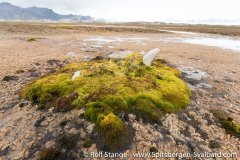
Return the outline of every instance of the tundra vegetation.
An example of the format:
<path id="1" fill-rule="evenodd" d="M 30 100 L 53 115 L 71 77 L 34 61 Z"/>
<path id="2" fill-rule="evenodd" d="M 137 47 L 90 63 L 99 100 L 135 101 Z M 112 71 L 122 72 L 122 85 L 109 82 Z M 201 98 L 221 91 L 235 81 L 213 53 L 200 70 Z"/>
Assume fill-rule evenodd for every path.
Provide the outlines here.
<path id="1" fill-rule="evenodd" d="M 178 111 L 185 107 L 189 104 L 191 92 L 183 80 L 180 79 L 180 72 L 176 69 L 169 66 L 161 60 L 155 60 L 151 66 L 144 65 L 142 55 L 136 52 L 124 59 L 111 59 L 97 60 L 86 62 L 82 62 L 70 64 L 60 69 L 55 73 L 43 77 L 29 84 L 23 88 L 20 94 L 21 98 L 30 100 L 33 104 L 37 104 L 39 109 L 48 109 L 54 107 L 55 112 L 66 112 L 75 109 L 85 109 L 84 115 L 86 119 L 96 124 L 96 130 L 98 133 L 100 147 L 104 150 L 115 151 L 123 148 L 130 142 L 132 129 L 126 124 L 122 118 L 125 115 L 132 113 L 146 122 L 153 123 L 159 123 L 160 119 L 163 114 Z"/>
<path id="2" fill-rule="evenodd" d="M 36 38 L 28 38 L 27 40 L 28 42 L 32 42 L 36 41 Z"/>
<path id="3" fill-rule="evenodd" d="M 211 111 L 216 119 L 220 122 L 222 126 L 226 131 L 228 133 L 237 137 L 240 137 L 240 125 L 234 122 L 234 120 L 229 114 L 222 110 L 218 110 L 214 109 L 216 110 L 211 110 Z"/>

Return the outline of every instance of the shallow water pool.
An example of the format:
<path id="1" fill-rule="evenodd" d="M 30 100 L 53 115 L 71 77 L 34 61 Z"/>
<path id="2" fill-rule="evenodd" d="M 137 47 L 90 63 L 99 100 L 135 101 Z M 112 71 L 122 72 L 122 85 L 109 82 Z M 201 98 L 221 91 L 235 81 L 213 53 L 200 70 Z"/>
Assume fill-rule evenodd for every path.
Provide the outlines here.
<path id="1" fill-rule="evenodd" d="M 168 41 L 183 42 L 187 43 L 203 45 L 208 46 L 218 47 L 235 51 L 240 52 L 240 37 L 223 36 L 219 35 L 202 34 L 200 33 L 187 32 L 171 31 L 172 32 L 180 35 L 180 37 L 172 37 L 166 40 Z"/>
<path id="2" fill-rule="evenodd" d="M 240 39 L 236 39 L 228 37 L 224 38 L 226 37 L 219 37 L 213 38 L 215 37 L 197 37 L 193 38 L 179 38 L 184 42 L 195 44 L 199 44 L 209 46 L 213 46 L 220 47 L 226 49 L 230 49 L 236 51 L 240 51 Z"/>

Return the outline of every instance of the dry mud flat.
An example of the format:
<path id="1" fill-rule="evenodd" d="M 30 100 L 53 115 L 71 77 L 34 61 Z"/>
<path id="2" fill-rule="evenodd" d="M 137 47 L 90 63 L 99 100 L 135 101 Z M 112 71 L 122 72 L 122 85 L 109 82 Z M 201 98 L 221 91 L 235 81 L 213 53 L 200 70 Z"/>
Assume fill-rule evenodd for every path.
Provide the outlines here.
<path id="1" fill-rule="evenodd" d="M 36 159 L 39 152 L 45 147 L 50 148 L 56 145 L 56 141 L 63 132 L 72 135 L 78 135 L 77 141 L 74 148 L 64 148 L 63 152 L 67 153 L 64 158 L 67 159 L 79 159 L 84 156 L 84 153 L 98 152 L 98 148 L 92 139 L 97 136 L 93 124 L 83 118 L 83 110 L 75 110 L 65 113 L 57 113 L 52 110 L 42 111 L 36 110 L 36 106 L 32 106 L 28 101 L 19 100 L 18 94 L 22 87 L 40 76 L 51 73 L 63 66 L 75 61 L 85 61 L 90 60 L 99 55 L 103 55 L 118 51 L 145 51 L 155 48 L 160 48 L 160 53 L 158 58 L 163 59 L 178 68 L 183 72 L 183 77 L 189 84 L 193 93 L 190 106 L 181 112 L 173 114 L 167 114 L 161 118 L 161 124 L 153 124 L 145 123 L 132 114 L 125 116 L 126 123 L 134 129 L 135 133 L 132 145 L 122 153 L 126 153 L 131 157 L 135 153 L 163 152 L 176 153 L 217 153 L 221 152 L 234 157 L 231 159 L 239 159 L 240 153 L 240 143 L 239 138 L 227 133 L 210 111 L 212 109 L 219 109 L 231 114 L 235 123 L 240 123 L 240 92 L 239 94 L 240 87 L 239 83 L 240 77 L 240 54 L 229 50 L 225 50 L 220 48 L 166 41 L 173 36 L 181 37 L 182 36 L 170 33 L 150 33 L 146 31 L 134 33 L 132 29 L 117 32 L 108 30 L 86 29 L 81 30 L 67 27 L 54 27 L 46 25 L 35 24 L 34 26 L 26 24 L 0 24 L 2 28 L 0 32 L 0 49 L 1 63 L 0 76 L 2 80 L 0 84 L 0 159 Z"/>

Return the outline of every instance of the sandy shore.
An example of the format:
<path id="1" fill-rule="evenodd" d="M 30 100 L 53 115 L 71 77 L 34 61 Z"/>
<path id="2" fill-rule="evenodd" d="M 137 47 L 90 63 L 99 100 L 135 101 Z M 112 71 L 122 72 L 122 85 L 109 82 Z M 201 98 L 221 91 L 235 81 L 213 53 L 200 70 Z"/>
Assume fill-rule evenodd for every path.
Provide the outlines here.
<path id="1" fill-rule="evenodd" d="M 196 85 L 193 81 L 189 81 L 194 93 L 192 102 L 190 108 L 199 109 L 210 109 L 214 108 L 221 109 L 231 114 L 236 123 L 240 123 L 240 52 L 214 47 L 169 41 L 172 36 L 179 37 L 183 35 L 168 33 L 141 33 L 135 33 L 128 30 L 122 32 L 89 30 L 76 30 L 72 28 L 60 28 L 54 29 L 51 27 L 38 25 L 32 26 L 25 25 L 16 27 L 15 25 L 0 23 L 0 80 L 7 76 L 16 76 L 19 81 L 0 82 L 0 116 L 1 120 L 0 125 L 0 158 L 7 159 L 25 156 L 30 144 L 23 145 L 24 140 L 17 141 L 16 135 L 22 135 L 24 131 L 31 132 L 28 136 L 34 136 L 34 126 L 26 120 L 23 116 L 30 120 L 32 118 L 35 120 L 45 113 L 39 113 L 30 107 L 23 108 L 14 107 L 18 102 L 18 92 L 21 87 L 36 77 L 46 74 L 58 68 L 58 64 L 51 64 L 51 60 L 58 60 L 61 65 L 74 61 L 88 60 L 99 55 L 105 55 L 115 51 L 127 50 L 136 51 L 147 51 L 154 48 L 160 48 L 160 53 L 157 58 L 164 59 L 171 64 L 182 70 L 202 71 L 207 75 L 198 82 L 205 85 Z M 230 142 L 234 145 L 233 149 L 236 153 L 240 151 L 240 144 L 239 140 L 233 138 Z M 227 150 L 226 145 L 228 140 L 221 140 L 226 147 L 218 150 Z M 29 38 L 34 38 L 34 41 L 29 42 Z M 22 124 L 26 122 L 29 126 Z M 34 143 L 33 139 L 29 142 Z M 17 130 L 15 125 L 19 126 Z M 21 150 L 21 147 L 26 150 Z M 225 134 L 223 130 L 220 131 Z"/>

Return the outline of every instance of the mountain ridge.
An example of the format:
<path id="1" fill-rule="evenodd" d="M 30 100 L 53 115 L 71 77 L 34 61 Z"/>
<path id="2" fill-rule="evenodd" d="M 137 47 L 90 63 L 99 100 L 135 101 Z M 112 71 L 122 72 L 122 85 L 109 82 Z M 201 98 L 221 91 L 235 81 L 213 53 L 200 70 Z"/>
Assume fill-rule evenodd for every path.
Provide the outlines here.
<path id="1" fill-rule="evenodd" d="M 92 17 L 88 16 L 76 15 L 70 14 L 66 15 L 62 15 L 55 12 L 51 9 L 47 8 L 42 8 L 34 6 L 26 8 L 18 7 L 20 6 L 13 5 L 7 2 L 4 2 L 0 3 L 0 19 L 9 20 L 50 20 L 54 21 L 65 20 L 92 20 Z"/>

